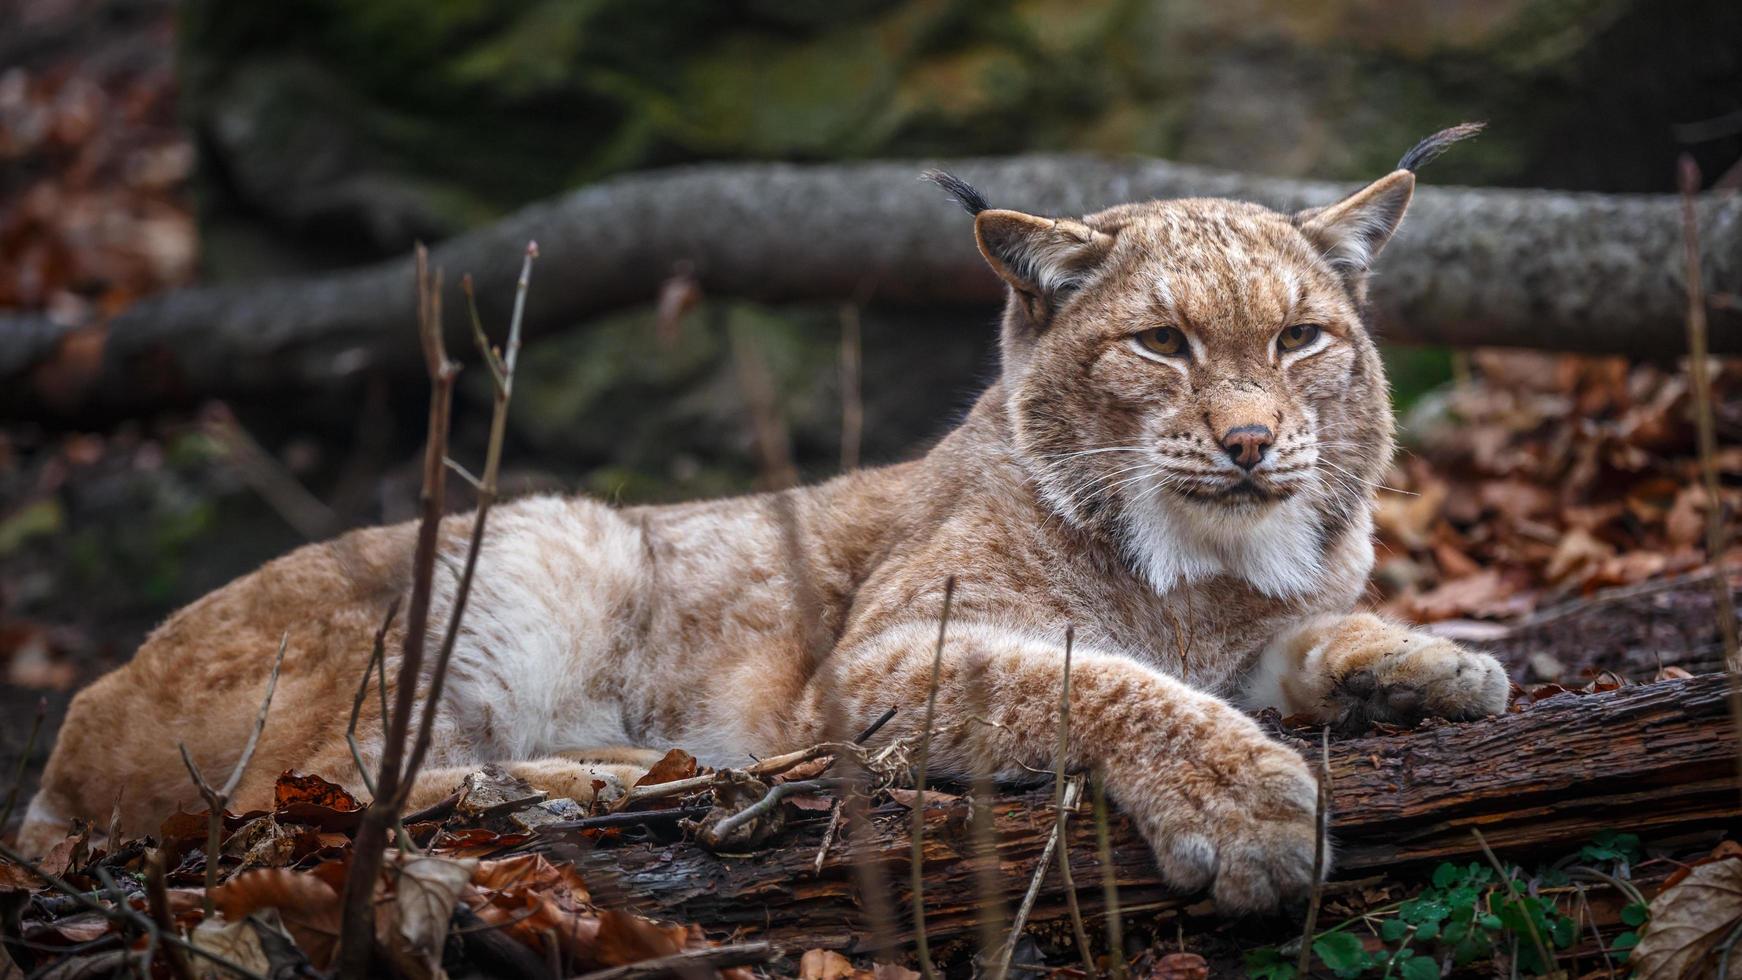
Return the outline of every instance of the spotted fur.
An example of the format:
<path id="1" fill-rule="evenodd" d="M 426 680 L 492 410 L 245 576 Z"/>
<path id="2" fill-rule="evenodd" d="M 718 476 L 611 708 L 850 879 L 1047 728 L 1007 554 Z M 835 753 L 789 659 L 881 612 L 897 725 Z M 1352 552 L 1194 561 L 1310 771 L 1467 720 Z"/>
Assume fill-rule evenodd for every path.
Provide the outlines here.
<path id="1" fill-rule="evenodd" d="M 1064 220 L 990 208 L 972 188 L 944 180 L 970 208 L 987 262 L 1011 287 L 1002 330 L 1003 370 L 962 423 L 921 459 L 779 494 L 617 511 L 586 499 L 538 497 L 503 505 L 493 517 L 415 806 L 447 794 L 467 767 L 494 760 L 557 792 L 583 795 L 632 777 L 635 757 L 598 758 L 598 746 L 686 747 L 716 766 L 858 731 L 893 705 L 900 710 L 880 738 L 910 733 L 923 716 L 946 578 L 958 578 L 941 673 L 932 772 L 1020 779 L 1053 763 L 1066 627 L 1075 626 L 1069 765 L 1103 770 L 1113 794 L 1153 844 L 1162 873 L 1181 888 L 1207 887 L 1227 910 L 1270 908 L 1311 886 L 1315 787 L 1312 771 L 1233 704 L 1270 705 L 1344 724 L 1482 715 L 1503 707 L 1505 682 L 1493 660 L 1353 611 L 1372 565 L 1372 491 L 1392 451 L 1392 420 L 1381 363 L 1359 315 L 1363 276 L 1407 206 L 1414 176 L 1399 170 L 1342 202 L 1294 216 L 1228 200 L 1149 201 Z M 127 830 L 140 832 L 194 798 L 176 753 L 182 741 L 206 771 L 227 771 L 250 724 L 279 635 L 289 632 L 289 654 L 259 752 L 236 797 L 242 810 L 264 805 L 281 770 L 313 770 L 360 788 L 342 729 L 385 607 L 406 590 L 415 529 L 401 524 L 303 548 L 179 611 L 150 636 L 134 660 L 76 697 L 23 832 L 26 848 L 44 849 L 69 817 L 105 821 L 119 794 Z M 1262 427 L 1270 439 L 1248 471 L 1223 442 Z M 363 700 L 364 759 L 373 765 L 380 726 L 377 697 Z M 469 518 L 457 515 L 442 528 L 446 558 L 461 557 Z M 1183 331 L 1174 354 L 1158 353 L 1141 338 L 1160 327 Z M 438 573 L 433 623 L 445 623 L 453 577 Z M 1307 323 L 1312 341 L 1283 351 L 1278 335 Z"/>

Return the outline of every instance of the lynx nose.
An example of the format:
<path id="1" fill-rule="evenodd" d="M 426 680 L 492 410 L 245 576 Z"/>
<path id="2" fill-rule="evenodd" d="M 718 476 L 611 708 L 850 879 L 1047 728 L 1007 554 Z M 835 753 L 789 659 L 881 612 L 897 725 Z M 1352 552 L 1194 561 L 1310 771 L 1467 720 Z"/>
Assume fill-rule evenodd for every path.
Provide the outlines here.
<path id="1" fill-rule="evenodd" d="M 1250 424 L 1232 428 L 1222 436 L 1220 442 L 1232 461 L 1244 469 L 1251 470 L 1263 459 L 1265 451 L 1274 441 L 1274 435 L 1271 429 L 1261 424 Z"/>

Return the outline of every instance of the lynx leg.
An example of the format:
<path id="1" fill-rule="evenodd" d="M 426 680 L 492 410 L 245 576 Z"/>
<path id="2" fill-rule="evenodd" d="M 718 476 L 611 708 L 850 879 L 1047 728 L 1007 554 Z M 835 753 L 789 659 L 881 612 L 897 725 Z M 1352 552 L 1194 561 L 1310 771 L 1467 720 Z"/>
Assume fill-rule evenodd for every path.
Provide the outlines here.
<path id="1" fill-rule="evenodd" d="M 1491 655 L 1466 649 L 1454 642 L 1366 614 L 1317 616 L 1269 644 L 1249 678 L 1242 700 L 1250 707 L 1275 707 L 1287 714 L 1304 713 L 1345 728 L 1362 728 L 1371 720 L 1411 726 L 1429 715 L 1464 721 L 1499 713 L 1506 708 L 1509 686 L 1505 671 Z"/>

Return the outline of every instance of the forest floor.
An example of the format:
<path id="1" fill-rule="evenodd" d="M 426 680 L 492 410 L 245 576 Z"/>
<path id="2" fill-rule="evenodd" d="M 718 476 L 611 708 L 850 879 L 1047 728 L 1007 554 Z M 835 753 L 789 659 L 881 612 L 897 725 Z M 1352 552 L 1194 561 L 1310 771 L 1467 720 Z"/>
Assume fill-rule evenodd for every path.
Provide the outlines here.
<path id="1" fill-rule="evenodd" d="M 1701 484 L 1687 371 L 1676 366 L 1514 351 L 1479 351 L 1457 357 L 1458 379 L 1417 402 L 1402 420 L 1404 450 L 1379 497 L 1380 558 L 1368 599 L 1384 611 L 1497 653 L 1512 671 L 1517 713 L 1585 692 L 1605 695 L 1721 671 L 1723 657 L 1706 535 L 1714 506 L 1729 536 L 1742 503 L 1742 362 L 1716 365 L 1719 501 Z M 285 482 L 322 466 L 327 447 L 291 438 L 254 455 L 218 406 L 196 415 L 134 419 L 94 433 L 9 424 L 0 440 L 0 761 L 20 760 L 16 790 L 28 798 L 71 692 L 128 657 L 145 630 L 169 610 L 298 542 Z M 0 309 L 110 310 L 194 276 L 198 245 L 188 180 L 194 153 L 177 124 L 168 4 L 99 5 L 112 18 L 96 31 L 81 0 L 35 4 L 26 27 L 0 44 L 0 234 Z M 1646 916 L 1642 899 L 1670 884 L 1726 889 L 1740 867 L 1728 817 L 1663 838 L 1601 831 L 1544 868 L 1429 862 L 1405 877 L 1348 878 L 1328 897 L 1313 960 L 1321 974 L 1423 977 L 1424 965 L 1543 970 L 1530 945 L 1545 934 L 1566 968 L 1611 976 Z M 664 926 L 618 911 L 629 879 L 573 870 L 631 842 L 668 858 L 692 837 L 670 829 L 589 825 L 550 847 L 524 824 L 600 816 L 486 802 L 514 790 L 483 781 L 469 798 L 410 822 L 413 838 L 434 848 L 428 880 L 407 872 L 383 923 L 407 936 L 402 973 L 427 973 L 447 949 L 449 972 L 506 972 L 555 958 L 566 969 L 597 968 L 710 947 L 695 927 Z M 228 816 L 217 905 L 230 925 L 201 942 L 253 963 L 325 965 L 356 800 L 320 780 L 286 780 L 274 813 Z M 1183 906 L 1163 914 L 1129 913 L 1124 961 L 1143 976 L 1292 975 L 1298 921 L 1218 922 Z M 206 823 L 199 816 L 173 819 L 156 837 L 168 864 L 155 880 L 137 842 L 99 848 L 73 837 L 44 866 L 92 894 L 109 874 L 132 896 L 164 884 L 165 916 L 189 928 L 202 920 Z M 75 898 L 52 898 L 30 874 L 0 863 L 0 896 L 22 885 L 35 889 L 28 908 L 0 903 L 14 954 L 45 966 L 72 951 L 119 968 L 128 953 L 118 937 L 144 913 L 95 913 Z M 413 452 L 350 473 L 344 496 L 367 500 L 374 518 L 410 516 L 416 492 Z M 1073 939 L 1057 908 L 1012 954 L 1019 970 L 1077 971 Z M 816 978 L 915 975 L 822 950 L 792 949 L 776 970 Z M 799 797 L 787 831 L 764 845 L 816 848 L 832 812 L 826 799 Z M 1569 866 L 1635 882 L 1646 895 L 1611 894 L 1575 915 Z M 876 797 L 872 826 L 901 824 L 911 799 L 899 786 Z M 1729 898 L 1706 928 L 1723 942 L 1742 915 Z M 957 938 L 938 955 L 963 970 L 972 945 Z M 93 351 L 76 340 L 62 353 L 69 371 Z M 661 780 L 695 775 L 680 755 Z M 267 926 L 247 916 L 266 907 L 280 910 Z M 739 948 L 738 963 L 760 962 L 764 951 Z M 940 797 L 944 821 L 960 787 Z M 1591 945 L 1566 930 L 1599 929 Z M 1466 961 L 1459 945 L 1488 943 Z M 287 933 L 301 952 L 273 945 Z M 683 801 L 705 811 L 705 793 Z M 38 703 L 46 717 L 32 740 Z"/>

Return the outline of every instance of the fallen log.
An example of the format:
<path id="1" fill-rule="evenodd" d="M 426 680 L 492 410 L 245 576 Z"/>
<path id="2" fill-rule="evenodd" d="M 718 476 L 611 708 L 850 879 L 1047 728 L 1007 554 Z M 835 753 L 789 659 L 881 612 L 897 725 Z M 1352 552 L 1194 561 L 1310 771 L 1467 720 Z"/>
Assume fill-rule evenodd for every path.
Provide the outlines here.
<path id="1" fill-rule="evenodd" d="M 1737 747 L 1722 674 L 1592 694 L 1563 694 L 1489 721 L 1440 725 L 1399 735 L 1355 738 L 1331 743 L 1332 832 L 1337 845 L 1337 878 L 1360 878 L 1439 861 L 1482 859 L 1471 828 L 1478 828 L 1496 850 L 1518 859 L 1568 854 L 1603 829 L 1618 828 L 1650 836 L 1724 824 L 1742 815 L 1737 778 Z M 597 848 L 580 859 L 583 874 L 643 912 L 799 948 L 866 949 L 870 938 L 860 915 L 848 845 L 836 844 L 814 870 L 825 821 L 816 819 L 784 835 L 768 850 L 741 856 L 714 855 L 691 843 L 649 843 Z M 934 942 L 973 935 L 981 902 L 970 838 L 960 803 L 926 808 L 923 872 L 927 931 Z M 995 805 L 996 869 L 1005 909 L 1026 889 L 1052 826 L 1050 790 L 999 796 Z M 1157 878 L 1148 848 L 1126 820 L 1115 813 L 1110 822 L 1113 876 L 1126 913 L 1186 908 L 1203 897 L 1174 895 Z M 910 845 L 908 812 L 891 804 L 873 812 L 873 833 L 861 833 L 856 845 L 894 887 L 897 908 L 906 909 Z M 1071 822 L 1068 844 L 1079 903 L 1086 915 L 1101 912 L 1103 870 L 1096 857 L 1095 826 L 1086 809 Z M 1055 873 L 1050 871 L 1031 922 L 1065 915 L 1065 899 Z M 1299 744 L 1309 756 L 1317 755 L 1317 742 Z M 904 939 L 912 936 L 911 922 L 898 923 Z"/>
<path id="2" fill-rule="evenodd" d="M 1246 199 L 1289 210 L 1335 200 L 1348 185 L 1261 177 L 1139 158 L 1026 156 L 1004 159 L 816 165 L 750 164 L 696 166 L 618 177 L 526 209 L 436 247 L 432 261 L 451 275 L 473 274 L 482 300 L 499 314 L 511 299 L 521 248 L 535 238 L 553 271 L 531 291 L 528 330 L 556 330 L 610 309 L 650 301 L 676 266 L 687 262 L 707 293 L 769 301 L 838 301 L 868 295 L 886 304 L 995 304 L 1003 290 L 976 254 L 966 218 L 917 174 L 927 166 L 946 166 L 983 188 L 992 204 L 1046 213 L 1079 214 L 1127 200 L 1215 195 Z M 1683 350 L 1684 291 L 1679 201 L 1670 195 L 1614 195 L 1425 186 L 1372 284 L 1376 321 L 1387 338 L 1411 343 L 1518 346 L 1667 357 Z M 259 393 L 330 386 L 369 369 L 418 370 L 409 260 L 403 259 L 329 275 L 178 290 L 141 301 L 110 321 L 100 369 L 82 389 L 86 404 L 114 409 L 237 392 Z M 1705 195 L 1698 202 L 1708 294 L 1742 295 L 1742 197 Z M 0 378 L 19 379 L 48 369 L 77 334 L 88 351 L 91 334 L 34 317 L 12 316 L 0 331 Z M 1709 336 L 1715 352 L 1742 352 L 1742 304 L 1714 303 Z M 8 385 L 0 403 L 8 413 L 44 411 L 31 385 Z M 448 305 L 451 342 L 464 343 L 464 307 L 455 294 Z"/>

